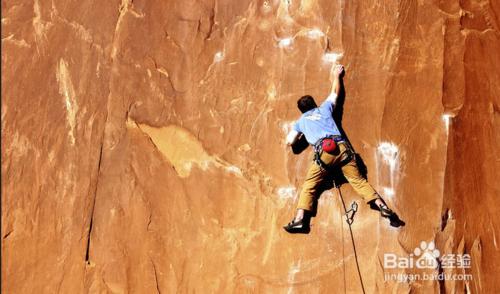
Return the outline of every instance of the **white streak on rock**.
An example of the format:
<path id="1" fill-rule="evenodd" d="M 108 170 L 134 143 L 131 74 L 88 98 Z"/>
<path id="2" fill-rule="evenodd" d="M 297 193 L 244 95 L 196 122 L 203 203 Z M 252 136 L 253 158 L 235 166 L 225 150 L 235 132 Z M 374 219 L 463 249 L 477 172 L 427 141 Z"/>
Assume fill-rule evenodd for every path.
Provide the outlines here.
<path id="1" fill-rule="evenodd" d="M 299 260 L 297 264 L 294 264 L 291 266 L 289 271 L 287 280 L 290 285 L 290 286 L 288 289 L 287 294 L 290 294 L 294 292 L 294 288 L 295 278 L 296 274 L 300 272 L 301 266 L 301 261 Z"/>
<path id="2" fill-rule="evenodd" d="M 215 67 L 215 70 L 217 70 L 217 64 L 221 62 L 221 61 L 225 59 L 225 49 L 221 50 L 223 51 L 218 51 L 214 56 L 212 63 L 209 66 L 206 72 L 204 77 L 200 81 L 200 85 L 204 84 L 207 79 L 208 79 Z M 230 63 L 229 65 L 233 64 L 234 63 Z"/>
<path id="3" fill-rule="evenodd" d="M 225 169 L 227 172 L 232 173 L 237 175 L 242 176 L 242 172 L 241 169 L 234 165 L 230 165 L 232 166 L 226 166 Z"/>
<path id="4" fill-rule="evenodd" d="M 320 30 L 316 28 L 314 29 L 312 29 L 307 32 L 307 36 L 312 39 L 317 39 L 323 37 L 325 34 Z"/>
<path id="5" fill-rule="evenodd" d="M 284 38 L 279 41 L 278 46 L 281 48 L 286 48 L 292 45 L 293 41 L 293 39 L 291 38 Z"/>
<path id="6" fill-rule="evenodd" d="M 75 31 L 78 36 L 83 40 L 88 43 L 93 43 L 93 40 L 91 31 L 80 24 L 75 22 L 68 22 L 68 23 Z"/>
<path id="7" fill-rule="evenodd" d="M 296 189 L 294 186 L 285 186 L 277 188 L 277 192 L 278 196 L 282 199 L 285 199 L 294 198 L 295 195 L 297 190 Z"/>
<path id="8" fill-rule="evenodd" d="M 101 64 L 98 60 L 96 67 L 96 75 L 99 79 L 100 77 L 100 68 Z"/>
<path id="9" fill-rule="evenodd" d="M 395 166 L 397 162 L 398 151 L 398 147 L 394 144 L 389 142 L 381 142 L 378 147 L 378 151 L 384 161 L 385 162 L 390 165 L 392 171 Z"/>
<path id="10" fill-rule="evenodd" d="M 446 113 L 442 115 L 442 120 L 443 120 L 445 124 L 446 134 L 447 136 L 449 133 L 449 128 L 451 123 L 451 119 L 455 116 L 454 115 L 447 113 Z"/>
<path id="11" fill-rule="evenodd" d="M 73 146 L 75 143 L 75 138 L 74 134 L 76 123 L 76 114 L 78 111 L 78 105 L 76 101 L 76 97 L 74 88 L 71 79 L 69 72 L 67 63 L 62 59 L 61 59 L 56 70 L 56 78 L 59 84 L 59 93 L 63 96 L 66 109 L 66 117 L 70 128 L 69 135 L 70 141 Z"/>
<path id="12" fill-rule="evenodd" d="M 398 163 L 398 155 L 399 151 L 397 146 L 390 142 L 381 142 L 377 149 L 377 154 L 376 159 L 378 174 L 378 179 L 379 185 L 381 180 L 380 177 L 384 168 L 388 168 L 389 177 L 388 186 L 384 186 L 383 188 L 385 196 L 393 198 L 395 195 L 396 175 L 396 171 Z"/>
<path id="13" fill-rule="evenodd" d="M 223 60 L 225 56 L 224 57 L 224 52 L 221 51 L 217 52 L 214 56 L 214 62 L 219 62 Z"/>
<path id="14" fill-rule="evenodd" d="M 1 120 L 0 118 L 1 124 L 1 131 L 4 132 L 5 128 L 6 121 L 5 117 L 6 117 L 8 107 L 6 103 L 4 103 L 1 108 Z M 6 97 L 2 98 L 6 100 L 3 101 L 8 100 L 4 98 Z"/>
<path id="15" fill-rule="evenodd" d="M 169 73 L 168 72 L 165 68 L 161 67 L 158 67 L 157 70 L 159 73 L 168 78 L 169 77 Z"/>
<path id="16" fill-rule="evenodd" d="M 384 195 L 385 195 L 389 197 L 393 197 L 395 193 L 393 189 L 391 188 L 384 187 L 383 192 L 384 190 Z"/>
<path id="17" fill-rule="evenodd" d="M 343 57 L 343 53 L 336 53 L 333 52 L 329 53 L 325 53 L 322 58 L 325 63 L 337 63 Z"/>
<path id="18" fill-rule="evenodd" d="M 498 250 L 498 247 L 496 237 L 495 231 L 493 231 L 493 241 L 495 249 Z"/>

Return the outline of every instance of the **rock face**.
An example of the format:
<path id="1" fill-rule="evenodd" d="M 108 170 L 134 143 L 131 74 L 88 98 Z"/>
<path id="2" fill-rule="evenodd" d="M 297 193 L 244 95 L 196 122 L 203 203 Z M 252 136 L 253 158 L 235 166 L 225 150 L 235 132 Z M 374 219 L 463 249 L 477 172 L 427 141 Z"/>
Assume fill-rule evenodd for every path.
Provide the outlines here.
<path id="1" fill-rule="evenodd" d="M 500 1 L 445 0 L 437 1 L 218 0 L 24 1 L 2 1 L 2 290 L 6 293 L 360 293 L 362 289 L 356 265 L 357 258 L 365 293 L 494 293 L 500 291 L 500 256 L 499 185 Z M 356 249 L 355 253 L 336 190 L 325 191 L 319 201 L 318 212 L 309 235 L 288 235 L 280 228 L 291 219 L 312 151 L 296 156 L 283 143 L 291 122 L 299 117 L 295 100 L 307 93 L 321 100 L 330 92 L 328 73 L 333 61 L 340 58 L 346 69 L 342 125 L 368 169 L 368 178 L 407 224 L 396 230 L 365 205 L 361 205 L 352 227 Z M 401 281 L 387 279 L 386 273 L 419 274 L 423 270 L 405 267 L 391 271 L 384 266 L 384 253 L 408 257 L 421 242 L 434 243 L 441 254 L 470 254 L 470 269 L 428 269 L 426 273 L 472 273 L 472 281 Z M 341 186 L 347 203 L 361 200 L 348 185 Z"/>

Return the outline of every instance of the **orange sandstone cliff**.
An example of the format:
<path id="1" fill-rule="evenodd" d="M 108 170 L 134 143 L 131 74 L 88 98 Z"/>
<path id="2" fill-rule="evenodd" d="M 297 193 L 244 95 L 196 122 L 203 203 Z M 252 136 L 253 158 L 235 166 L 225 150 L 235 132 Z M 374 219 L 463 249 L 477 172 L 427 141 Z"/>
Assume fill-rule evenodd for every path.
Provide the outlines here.
<path id="1" fill-rule="evenodd" d="M 495 0 L 386 1 L 272 0 L 212 0 L 30 1 L 2 1 L 2 287 L 4 293 L 362 293 L 362 285 L 367 293 L 497 293 L 500 289 L 500 239 L 500 145 L 500 2 Z M 347 204 L 355 200 L 361 204 L 352 228 L 356 249 L 355 253 L 336 190 L 323 192 L 310 235 L 288 235 L 280 228 L 291 219 L 312 151 L 295 156 L 284 144 L 284 135 L 299 114 L 295 101 L 306 93 L 322 100 L 329 92 L 328 72 L 335 59 L 346 66 L 342 124 L 353 145 L 366 164 L 370 181 L 407 224 L 396 230 L 366 206 L 347 184 L 341 188 Z M 422 241 L 435 244 L 441 255 L 470 255 L 470 267 L 420 270 L 412 267 L 389 270 L 384 265 L 384 255 L 412 256 Z M 387 278 L 388 273 L 415 274 L 472 274 L 471 280 L 425 280 L 399 281 Z M 361 285 L 355 260 L 359 262 Z"/>

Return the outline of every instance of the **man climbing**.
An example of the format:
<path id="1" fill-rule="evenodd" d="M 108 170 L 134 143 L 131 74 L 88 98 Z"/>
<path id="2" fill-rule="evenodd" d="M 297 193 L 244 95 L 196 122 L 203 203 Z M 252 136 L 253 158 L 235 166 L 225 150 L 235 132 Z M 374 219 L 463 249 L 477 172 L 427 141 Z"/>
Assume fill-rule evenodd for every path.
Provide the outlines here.
<path id="1" fill-rule="evenodd" d="M 340 89 L 340 77 L 344 70 L 340 64 L 332 67 L 330 74 L 330 79 L 332 83 L 332 89 L 330 94 L 324 102 L 318 107 L 313 97 L 307 95 L 300 98 L 297 103 L 302 115 L 287 136 L 286 141 L 288 145 L 294 144 L 302 133 L 308 143 L 314 147 L 316 157 L 310 166 L 299 197 L 296 214 L 293 220 L 283 228 L 290 233 L 308 233 L 310 214 L 313 208 L 313 203 L 321 184 L 333 167 L 340 167 L 345 177 L 357 193 L 374 209 L 379 210 L 383 217 L 390 218 L 396 215 L 385 203 L 376 191 L 360 173 L 358 169 L 352 148 L 348 142 L 342 136 L 333 118 L 333 111 Z"/>

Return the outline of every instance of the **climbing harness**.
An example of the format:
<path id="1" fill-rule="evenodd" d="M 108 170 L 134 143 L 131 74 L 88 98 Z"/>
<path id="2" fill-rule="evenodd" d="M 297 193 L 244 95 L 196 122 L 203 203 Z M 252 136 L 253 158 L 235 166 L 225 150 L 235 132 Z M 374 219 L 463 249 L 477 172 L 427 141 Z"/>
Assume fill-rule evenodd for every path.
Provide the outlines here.
<path id="1" fill-rule="evenodd" d="M 337 189 L 339 197 L 343 206 L 351 238 L 354 255 L 361 286 L 362 292 L 364 294 L 366 294 L 363 281 L 359 265 L 357 253 L 352 230 L 352 225 L 354 221 L 354 216 L 358 208 L 358 204 L 354 201 L 352 202 L 349 210 L 347 210 L 344 199 L 341 192 L 340 186 L 333 180 L 333 186 Z M 343 260 L 344 260 L 345 256 L 344 247 L 344 242 L 343 225 L 342 227 L 342 248 Z M 345 269 L 345 265 L 344 261 L 343 261 L 344 273 L 344 292 L 346 292 L 346 282 Z"/>
<path id="2" fill-rule="evenodd" d="M 319 140 L 313 145 L 314 151 L 314 162 L 319 166 L 322 171 L 328 170 L 329 169 L 328 165 L 321 160 L 321 156 L 323 152 L 332 153 L 336 149 L 337 149 L 339 144 L 344 144 L 346 148 L 344 154 L 345 158 L 341 159 L 340 164 L 346 163 L 352 160 L 355 156 L 353 149 L 349 142 L 345 140 L 340 136 L 335 135 L 331 135 L 323 138 Z M 330 148 L 334 147 L 334 149 Z"/>

